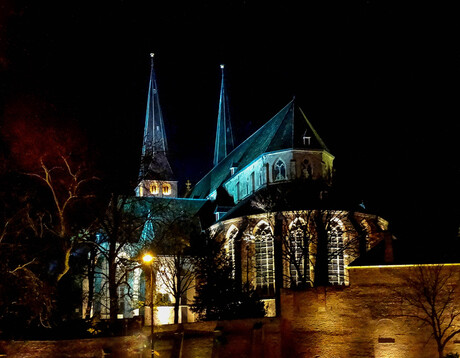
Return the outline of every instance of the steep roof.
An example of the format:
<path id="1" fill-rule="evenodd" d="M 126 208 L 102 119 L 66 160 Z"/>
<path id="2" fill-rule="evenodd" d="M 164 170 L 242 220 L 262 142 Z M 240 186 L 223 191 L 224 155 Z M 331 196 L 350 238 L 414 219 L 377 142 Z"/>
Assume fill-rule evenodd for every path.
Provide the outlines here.
<path id="1" fill-rule="evenodd" d="M 190 195 L 191 198 L 205 198 L 227 180 L 230 175 L 230 167 L 236 167 L 242 169 L 262 154 L 287 149 L 320 150 L 329 151 L 324 143 L 312 126 L 301 109 L 296 105 L 294 99 L 286 105 L 286 106 L 264 125 L 229 154 L 210 171 L 193 189 Z"/>
<path id="2" fill-rule="evenodd" d="M 139 176 L 139 180 L 148 179 L 171 180 L 173 176 L 172 170 L 166 156 L 167 150 L 167 142 L 163 118 L 159 100 L 158 88 L 157 84 L 153 58 L 153 53 L 151 53 L 151 68 L 146 112 L 143 141 L 141 162 Z"/>

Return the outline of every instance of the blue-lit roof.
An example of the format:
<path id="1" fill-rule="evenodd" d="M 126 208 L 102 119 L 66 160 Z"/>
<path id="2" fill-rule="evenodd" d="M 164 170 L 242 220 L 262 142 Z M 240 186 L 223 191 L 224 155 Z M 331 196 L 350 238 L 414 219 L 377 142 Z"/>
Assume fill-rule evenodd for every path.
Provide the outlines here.
<path id="1" fill-rule="evenodd" d="M 295 101 L 293 100 L 264 125 L 236 148 L 196 184 L 190 195 L 191 198 L 205 198 L 220 186 L 230 177 L 230 168 L 236 165 L 240 169 L 245 167 L 262 154 L 285 149 L 322 150 L 329 151 L 324 143 L 312 126 L 301 109 L 295 105 Z"/>

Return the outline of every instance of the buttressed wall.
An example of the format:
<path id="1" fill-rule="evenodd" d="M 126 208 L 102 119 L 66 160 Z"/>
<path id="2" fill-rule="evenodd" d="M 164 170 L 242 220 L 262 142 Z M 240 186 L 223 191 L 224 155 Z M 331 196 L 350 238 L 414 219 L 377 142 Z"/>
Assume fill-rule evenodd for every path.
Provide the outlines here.
<path id="1" fill-rule="evenodd" d="M 350 286 L 341 286 L 320 287 L 301 292 L 283 291 L 282 298 L 282 323 L 283 357 L 292 357 L 389 358 L 432 358 L 438 356 L 436 344 L 428 327 L 422 327 L 419 320 L 401 316 L 401 300 L 394 290 L 403 287 L 404 282 L 400 277 L 413 268 L 408 266 L 387 266 L 385 267 L 351 268 L 349 272 L 350 278 Z M 455 337 L 446 346 L 444 354 L 451 352 L 460 352 L 460 338 Z M 457 278 L 460 271 L 460 266 L 452 266 Z M 456 301 L 460 303 L 460 298 L 457 291 Z"/>
<path id="2" fill-rule="evenodd" d="M 300 221 L 306 223 L 311 222 L 315 211 L 300 210 L 252 215 L 222 221 L 214 226 L 214 230 L 220 230 L 221 239 L 227 243 L 227 250 L 243 283 L 249 281 L 265 297 L 274 296 L 274 288 L 289 287 L 296 273 L 291 264 L 294 256 L 299 252 L 298 264 L 305 265 L 308 281 L 314 282 L 314 265 L 316 258 L 316 241 L 310 237 L 308 251 L 310 256 L 304 257 L 301 246 L 292 245 L 286 249 L 286 243 L 291 242 L 289 238 L 296 233 L 295 224 Z M 330 226 L 331 231 L 335 228 L 338 239 L 334 248 L 330 245 L 330 258 L 329 277 L 331 283 L 342 284 L 348 284 L 348 265 L 359 256 L 359 240 L 358 233 L 351 221 L 351 217 L 360 230 L 365 233 L 366 250 L 373 248 L 382 238 L 388 224 L 384 219 L 376 216 L 357 212 L 351 213 L 344 211 L 325 211 L 318 214 L 325 217 L 326 225 Z M 277 246 L 274 234 L 276 220 L 280 220 L 282 229 L 282 244 Z M 314 228 L 308 229 L 303 228 L 299 235 L 315 235 Z M 281 272 L 282 281 L 275 282 L 277 276 L 274 271 Z M 290 249 L 290 253 L 285 252 Z"/>

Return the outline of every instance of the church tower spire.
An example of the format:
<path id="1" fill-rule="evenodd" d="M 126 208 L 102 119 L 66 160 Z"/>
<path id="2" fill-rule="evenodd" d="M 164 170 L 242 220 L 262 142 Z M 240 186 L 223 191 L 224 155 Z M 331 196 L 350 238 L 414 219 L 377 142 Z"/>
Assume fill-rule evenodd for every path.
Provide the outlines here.
<path id="1" fill-rule="evenodd" d="M 154 66 L 154 54 L 150 52 L 151 64 L 151 68 L 148 93 L 142 150 L 141 160 L 139 174 L 139 183 L 136 189 L 137 196 L 162 196 L 177 197 L 177 182 L 173 180 L 173 173 L 167 157 L 168 148 L 163 118 L 159 100 L 158 88 Z"/>
<path id="2" fill-rule="evenodd" d="M 222 63 L 220 66 L 222 74 L 219 107 L 217 123 L 217 128 L 216 135 L 214 156 L 214 160 L 213 164 L 215 166 L 227 156 L 234 148 L 234 143 L 231 125 L 227 93 L 226 92 L 224 72 L 224 66 Z"/>

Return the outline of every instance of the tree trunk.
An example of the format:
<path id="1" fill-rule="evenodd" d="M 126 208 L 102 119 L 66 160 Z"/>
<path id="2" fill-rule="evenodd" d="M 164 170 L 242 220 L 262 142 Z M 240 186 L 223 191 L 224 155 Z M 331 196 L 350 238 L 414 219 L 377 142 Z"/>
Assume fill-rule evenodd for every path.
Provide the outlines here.
<path id="1" fill-rule="evenodd" d="M 175 299 L 174 308 L 174 324 L 177 324 L 179 320 L 179 308 L 181 296 L 182 292 L 181 287 L 182 267 L 181 262 L 181 255 L 177 255 L 174 260 L 175 260 L 175 273 L 176 279 L 175 283 L 174 301 Z"/>
<path id="2" fill-rule="evenodd" d="M 109 248 L 108 262 L 109 268 L 108 278 L 109 292 L 109 303 L 110 323 L 113 324 L 117 321 L 118 308 L 118 304 L 117 279 L 116 275 L 117 271 L 116 262 L 116 246 L 115 242 L 111 242 Z"/>
<path id="3" fill-rule="evenodd" d="M 282 236 L 286 233 L 283 233 L 283 219 L 282 214 L 278 213 L 275 218 L 274 233 L 274 253 L 275 275 L 275 304 L 276 314 L 279 318 L 281 315 L 281 289 L 283 286 L 283 269 L 282 271 L 283 263 L 283 258 L 282 254 L 283 250 L 282 243 Z"/>
<path id="4" fill-rule="evenodd" d="M 315 264 L 315 269 L 314 286 L 326 286 L 329 284 L 328 269 L 328 236 L 323 220 L 321 212 L 315 214 L 315 219 L 314 217 L 317 240 L 317 248 Z"/>
<path id="5" fill-rule="evenodd" d="M 109 300 L 110 323 L 113 324 L 116 322 L 118 311 L 118 294 L 115 279 L 115 275 L 110 272 L 109 273 L 109 292 L 110 302 Z"/>
<path id="6" fill-rule="evenodd" d="M 179 318 L 179 311 L 180 301 L 180 297 L 176 297 L 174 305 L 174 324 L 178 324 Z"/>
<path id="7" fill-rule="evenodd" d="M 444 358 L 443 350 L 442 348 L 438 348 L 438 357 L 440 358 Z"/>
<path id="8" fill-rule="evenodd" d="M 438 342 L 437 340 L 438 356 L 440 358 L 444 358 L 444 352 L 443 354 L 444 347 L 439 340 Z"/>
<path id="9" fill-rule="evenodd" d="M 84 319 L 89 320 L 91 317 L 91 312 L 94 296 L 94 281 L 95 277 L 96 259 L 96 253 L 94 249 L 91 249 L 90 253 L 90 257 L 88 263 L 88 271 L 87 275 L 88 283 L 88 293 L 86 310 Z"/>

